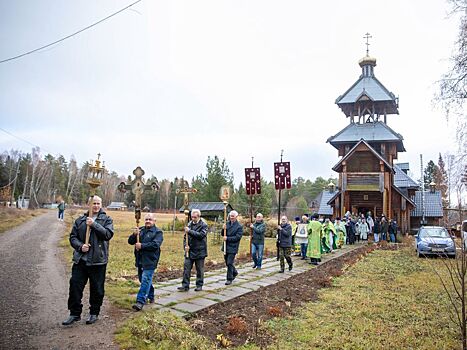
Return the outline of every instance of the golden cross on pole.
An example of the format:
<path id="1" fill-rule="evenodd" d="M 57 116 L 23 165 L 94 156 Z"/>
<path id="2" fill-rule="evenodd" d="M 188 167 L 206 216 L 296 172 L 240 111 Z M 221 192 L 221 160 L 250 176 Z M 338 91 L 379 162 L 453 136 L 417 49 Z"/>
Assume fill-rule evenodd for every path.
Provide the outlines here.
<path id="1" fill-rule="evenodd" d="M 120 192 L 124 193 L 128 190 L 131 190 L 134 195 L 135 193 L 135 214 L 136 226 L 139 227 L 139 223 L 141 218 L 141 205 L 142 195 L 145 190 L 151 190 L 155 191 L 159 190 L 160 186 L 157 182 L 153 182 L 150 184 L 145 184 L 143 179 L 144 171 L 139 165 L 133 172 L 135 178 L 129 185 L 122 181 L 117 187 Z M 137 237 L 137 242 L 139 242 L 139 234 Z"/>
<path id="2" fill-rule="evenodd" d="M 197 193 L 197 189 L 188 187 L 186 184 L 183 188 L 179 189 L 176 190 L 176 195 L 180 194 L 180 193 L 184 195 L 184 206 L 183 204 L 184 209 L 184 213 L 186 217 L 186 222 L 185 226 L 187 227 L 189 223 L 189 195 L 195 193 Z M 189 250 L 187 233 L 186 230 L 184 235 L 185 247 L 185 255 L 188 259 L 189 255 Z"/>
<path id="3" fill-rule="evenodd" d="M 370 42 L 369 44 L 369 39 L 373 37 L 367 32 L 363 38 L 366 39 L 366 47 L 367 45 L 366 51 L 366 55 L 369 56 L 369 48 Z"/>

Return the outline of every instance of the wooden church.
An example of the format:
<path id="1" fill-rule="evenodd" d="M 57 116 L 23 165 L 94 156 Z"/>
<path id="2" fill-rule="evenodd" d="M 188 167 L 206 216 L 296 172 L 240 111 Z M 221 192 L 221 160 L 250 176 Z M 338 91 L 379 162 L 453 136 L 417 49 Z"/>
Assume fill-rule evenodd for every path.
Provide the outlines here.
<path id="1" fill-rule="evenodd" d="M 341 159 L 333 168 L 339 175 L 338 188 L 327 203 L 332 207 L 334 217 L 339 216 L 344 216 L 347 211 L 355 214 L 371 212 L 374 217 L 384 215 L 388 218 L 393 218 L 397 220 L 402 231 L 407 232 L 411 226 L 410 222 L 411 212 L 416 206 L 413 199 L 416 189 L 412 187 L 402 188 L 396 186 L 395 181 L 396 170 L 395 165 L 399 152 L 405 152 L 403 137 L 388 126 L 387 121 L 389 115 L 398 114 L 398 98 L 383 85 L 375 76 L 374 71 L 376 64 L 376 59 L 367 55 L 359 61 L 362 72 L 358 80 L 342 95 L 337 98 L 336 103 L 348 119 L 350 124 L 326 141 L 336 148 Z"/>

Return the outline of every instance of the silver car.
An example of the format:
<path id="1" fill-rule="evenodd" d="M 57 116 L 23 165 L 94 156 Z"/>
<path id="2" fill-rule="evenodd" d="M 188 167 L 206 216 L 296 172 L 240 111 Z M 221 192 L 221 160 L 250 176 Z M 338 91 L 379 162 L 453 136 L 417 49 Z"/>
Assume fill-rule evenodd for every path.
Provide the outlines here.
<path id="1" fill-rule="evenodd" d="M 416 249 L 418 257 L 429 255 L 434 255 L 447 256 L 455 259 L 456 253 L 456 248 L 454 240 L 449 233 L 444 227 L 434 226 L 422 226 L 418 231 L 415 236 L 416 242 Z"/>

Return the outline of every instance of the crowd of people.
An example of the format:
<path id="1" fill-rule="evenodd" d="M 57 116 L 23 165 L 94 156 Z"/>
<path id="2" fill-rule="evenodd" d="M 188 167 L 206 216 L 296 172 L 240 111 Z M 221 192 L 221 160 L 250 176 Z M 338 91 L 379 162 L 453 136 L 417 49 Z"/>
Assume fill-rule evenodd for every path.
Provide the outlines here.
<path id="1" fill-rule="evenodd" d="M 373 219 L 371 212 L 365 214 L 361 213 L 357 215 L 347 212 L 343 218 L 337 217 L 333 220 L 332 218 L 323 218 L 316 214 L 312 215 L 305 214 L 301 217 L 297 216 L 292 224 L 292 231 L 293 245 L 292 254 L 300 256 L 302 260 L 309 258 L 311 264 L 317 265 L 321 260 L 321 254 L 331 253 L 335 250 L 340 248 L 345 244 L 351 245 L 362 242 L 368 242 L 369 238 L 373 237 L 373 242 L 377 243 L 383 240 L 394 243 L 396 242 L 398 227 L 395 219 L 388 220 L 384 215 Z"/>

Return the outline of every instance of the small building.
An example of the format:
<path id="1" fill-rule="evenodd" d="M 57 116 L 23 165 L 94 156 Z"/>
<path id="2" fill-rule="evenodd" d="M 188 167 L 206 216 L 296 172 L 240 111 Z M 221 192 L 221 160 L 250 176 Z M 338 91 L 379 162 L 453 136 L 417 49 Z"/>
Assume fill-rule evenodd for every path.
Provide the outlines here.
<path id="1" fill-rule="evenodd" d="M 107 207 L 108 210 L 119 210 L 123 211 L 127 209 L 127 207 L 124 202 L 111 202 Z"/>
<path id="2" fill-rule="evenodd" d="M 333 215 L 333 208 L 328 203 L 331 198 L 335 196 L 337 192 L 336 187 L 334 183 L 330 183 L 323 191 L 319 193 L 317 197 L 311 202 L 309 206 L 312 213 L 316 213 L 322 217 L 327 218 L 331 218 Z"/>
<path id="3" fill-rule="evenodd" d="M 416 207 L 411 213 L 412 231 L 416 230 L 422 225 L 435 226 L 439 226 L 440 222 L 443 217 L 443 212 L 442 199 L 441 192 L 435 189 L 435 184 L 431 182 L 429 191 L 425 190 L 422 196 L 422 191 L 416 191 L 413 197 Z"/>
<path id="4" fill-rule="evenodd" d="M 189 204 L 188 208 L 191 212 L 192 209 L 197 209 L 201 211 L 201 216 L 205 219 L 214 221 L 220 217 L 223 217 L 224 213 L 224 206 L 223 202 L 193 202 Z M 235 209 L 229 204 L 227 204 L 227 213 Z M 179 212 L 184 213 L 184 207 L 179 208 Z"/>

